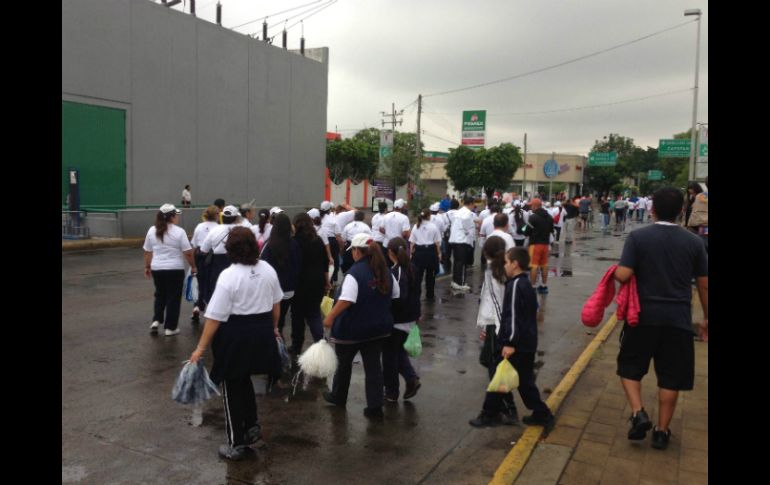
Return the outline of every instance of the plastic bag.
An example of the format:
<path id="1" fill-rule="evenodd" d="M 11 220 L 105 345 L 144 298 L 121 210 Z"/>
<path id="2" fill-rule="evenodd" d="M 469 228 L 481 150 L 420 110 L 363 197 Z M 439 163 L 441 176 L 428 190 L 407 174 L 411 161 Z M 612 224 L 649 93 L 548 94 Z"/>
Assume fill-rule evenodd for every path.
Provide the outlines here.
<path id="1" fill-rule="evenodd" d="M 404 348 L 407 352 L 410 357 L 415 358 L 419 357 L 422 350 L 422 346 L 419 329 L 418 325 L 414 325 L 410 331 L 407 339 L 404 344 Z"/>
<path id="2" fill-rule="evenodd" d="M 513 391 L 519 386 L 519 377 L 517 372 L 515 369 L 507 359 L 503 359 L 498 365 L 495 373 L 487 389 L 487 392 L 506 393 Z"/>
<path id="3" fill-rule="evenodd" d="M 188 301 L 197 302 L 199 298 L 199 289 L 197 277 L 193 277 L 192 280 L 190 287 L 191 287 L 191 291 L 190 289 L 192 299 Z"/>
<path id="4" fill-rule="evenodd" d="M 192 302 L 196 300 L 193 296 L 192 291 L 192 285 L 196 278 L 192 274 L 188 272 L 185 282 L 184 286 L 184 290 L 185 300 L 189 302 Z"/>
<path id="5" fill-rule="evenodd" d="M 443 264 L 439 264 L 438 270 L 436 274 L 436 277 L 442 276 L 442 275 L 446 274 Z"/>
<path id="6" fill-rule="evenodd" d="M 324 296 L 322 300 L 320 308 L 323 315 L 325 318 L 331 311 L 334 303 L 333 299 L 327 296 Z"/>
<path id="7" fill-rule="evenodd" d="M 286 349 L 284 341 L 281 337 L 276 337 L 278 347 L 278 351 L 281 359 L 282 367 L 283 372 L 287 373 L 291 373 L 291 359 Z"/>
<path id="8" fill-rule="evenodd" d="M 184 366 L 181 371 L 172 390 L 171 396 L 174 401 L 183 404 L 199 404 L 209 399 L 215 395 L 220 395 L 216 386 L 211 380 L 205 367 L 203 359 L 200 359 L 196 364 L 186 360 Z"/>

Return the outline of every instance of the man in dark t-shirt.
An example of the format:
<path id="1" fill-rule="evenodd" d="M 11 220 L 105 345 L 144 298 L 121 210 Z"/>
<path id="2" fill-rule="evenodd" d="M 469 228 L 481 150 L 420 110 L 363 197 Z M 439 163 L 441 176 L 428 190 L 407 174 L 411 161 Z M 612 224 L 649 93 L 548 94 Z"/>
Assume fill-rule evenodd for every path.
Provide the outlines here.
<path id="1" fill-rule="evenodd" d="M 565 212 L 562 216 L 564 219 L 563 227 L 564 226 L 563 234 L 565 235 L 565 244 L 572 244 L 574 239 L 574 231 L 579 211 L 577 201 L 581 198 L 577 196 L 570 200 L 564 205 Z"/>
<path id="2" fill-rule="evenodd" d="M 691 280 L 695 278 L 704 316 L 700 334 L 706 342 L 708 333 L 708 257 L 701 239 L 673 222 L 682 211 L 684 199 L 681 192 L 673 188 L 663 188 L 654 194 L 652 213 L 656 221 L 654 225 L 632 231 L 625 243 L 615 279 L 623 284 L 635 275 L 640 306 L 639 323 L 633 327 L 625 323 L 622 333 L 617 371 L 632 410 L 631 425 L 628 435 L 629 440 L 643 440 L 652 424 L 642 405 L 641 394 L 641 380 L 648 371 L 650 360 L 654 359 L 659 391 L 659 415 L 652 442 L 653 448 L 666 449 L 671 435 L 669 425 L 674 413 L 679 391 L 692 389 L 694 380 L 694 351 L 691 308 L 692 294 Z"/>

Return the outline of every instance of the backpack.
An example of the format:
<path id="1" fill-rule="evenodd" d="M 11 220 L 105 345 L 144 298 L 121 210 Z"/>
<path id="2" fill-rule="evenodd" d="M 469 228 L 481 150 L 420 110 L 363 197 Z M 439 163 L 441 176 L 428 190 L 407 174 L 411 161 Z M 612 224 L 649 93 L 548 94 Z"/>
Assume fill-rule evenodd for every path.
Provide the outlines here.
<path id="1" fill-rule="evenodd" d="M 559 211 L 553 218 L 554 223 L 555 225 L 559 223 L 561 214 L 562 213 L 562 209 L 560 206 Z"/>
<path id="2" fill-rule="evenodd" d="M 521 235 L 525 235 L 525 231 L 526 225 L 525 225 L 522 211 L 514 211 L 514 220 L 516 224 L 516 233 Z"/>

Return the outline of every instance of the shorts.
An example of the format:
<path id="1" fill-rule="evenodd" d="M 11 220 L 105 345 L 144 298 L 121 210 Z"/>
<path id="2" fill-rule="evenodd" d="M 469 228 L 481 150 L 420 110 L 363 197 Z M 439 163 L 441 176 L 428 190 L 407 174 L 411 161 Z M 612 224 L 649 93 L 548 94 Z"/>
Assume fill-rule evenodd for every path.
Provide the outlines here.
<path id="1" fill-rule="evenodd" d="M 530 262 L 530 266 L 534 268 L 548 265 L 549 245 L 545 244 L 531 244 L 529 247 Z"/>
<path id="2" fill-rule="evenodd" d="M 617 375 L 630 380 L 639 381 L 648 373 L 650 359 L 654 359 L 655 369 L 659 388 L 678 391 L 692 390 L 694 383 L 694 350 L 693 333 L 682 329 L 666 326 L 641 326 L 631 327 L 626 322 L 620 336 L 620 350 L 617 360 Z"/>

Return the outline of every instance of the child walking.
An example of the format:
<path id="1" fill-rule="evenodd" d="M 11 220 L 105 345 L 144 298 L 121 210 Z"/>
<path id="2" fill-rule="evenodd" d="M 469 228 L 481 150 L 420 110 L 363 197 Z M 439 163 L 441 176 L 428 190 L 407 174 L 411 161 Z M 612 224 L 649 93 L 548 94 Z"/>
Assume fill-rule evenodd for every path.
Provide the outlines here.
<path id="1" fill-rule="evenodd" d="M 532 415 L 523 417 L 522 421 L 528 425 L 543 425 L 547 431 L 553 428 L 555 419 L 549 408 L 542 400 L 535 384 L 534 363 L 537 350 L 537 326 L 536 322 L 537 304 L 537 297 L 527 274 L 529 267 L 529 255 L 525 249 L 516 247 L 508 250 L 505 256 L 505 274 L 510 279 L 506 282 L 501 315 L 501 323 L 496 338 L 495 353 L 495 366 L 504 359 L 508 359 L 519 375 L 519 394 L 526 407 L 533 411 Z M 474 426 L 481 427 L 503 424 L 501 413 L 504 409 L 505 394 L 501 393 L 487 392 L 482 411 L 478 417 L 469 423 Z"/>

